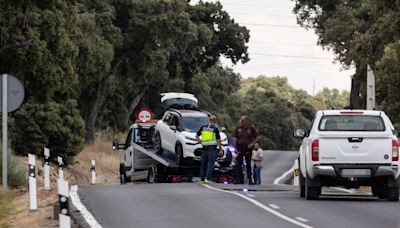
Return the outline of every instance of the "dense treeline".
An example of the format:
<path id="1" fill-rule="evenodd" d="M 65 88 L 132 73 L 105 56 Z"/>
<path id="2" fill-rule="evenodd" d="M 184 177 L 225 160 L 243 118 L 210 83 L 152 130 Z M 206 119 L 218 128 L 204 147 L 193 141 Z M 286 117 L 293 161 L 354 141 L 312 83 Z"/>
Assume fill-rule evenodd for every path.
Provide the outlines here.
<path id="1" fill-rule="evenodd" d="M 240 113 L 249 115 L 252 121 L 263 135 L 262 140 L 262 146 L 267 149 L 293 150 L 297 150 L 300 142 L 292 136 L 294 129 L 299 127 L 308 128 L 313 118 L 316 111 L 323 109 L 340 108 L 344 108 L 348 106 L 349 93 L 345 91 L 340 92 L 336 89 L 329 89 L 325 88 L 314 96 L 309 95 L 306 91 L 295 89 L 288 84 L 287 78 L 260 76 L 256 78 L 249 78 L 242 81 L 240 90 L 238 92 L 238 96 L 240 100 Z"/>
<path id="2" fill-rule="evenodd" d="M 377 1 L 375 0 L 354 0 L 350 1 L 344 0 L 325 1 L 313 0 L 295 0 L 295 6 L 294 11 L 297 15 L 298 22 L 304 27 L 309 28 L 313 28 L 319 37 L 319 44 L 323 47 L 332 50 L 336 55 L 338 60 L 346 68 L 351 66 L 355 66 L 356 71 L 352 78 L 352 84 L 350 100 L 350 106 L 354 108 L 365 108 L 366 102 L 366 86 L 367 64 L 369 64 L 374 71 L 376 79 L 377 98 L 378 108 L 386 111 L 396 126 L 400 128 L 400 116 L 399 118 L 400 106 L 399 100 L 400 94 L 399 86 L 400 76 L 400 69 L 399 65 L 400 57 L 400 1 L 394 0 Z"/>
<path id="3" fill-rule="evenodd" d="M 249 31 L 235 22 L 223 9 L 221 4 L 200 2 L 194 5 L 182 0 L 82 0 L 68 1 L 58 0 L 46 1 L 42 0 L 24 1 L 2 0 L 0 6 L 0 72 L 14 75 L 22 81 L 26 90 L 26 99 L 21 108 L 11 115 L 11 137 L 13 149 L 19 154 L 34 153 L 41 155 L 44 145 L 52 149 L 52 156 L 62 155 L 69 164 L 85 143 L 93 143 L 96 130 L 124 131 L 136 109 L 147 106 L 160 115 L 162 111 L 159 105 L 160 92 L 181 91 L 193 93 L 199 98 L 201 107 L 216 114 L 222 124 L 232 130 L 241 114 L 249 114 L 263 133 L 266 147 L 272 149 L 291 149 L 297 145 L 290 135 L 294 127 L 307 125 L 317 109 L 343 105 L 347 95 L 334 90 L 324 90 L 322 94 L 312 98 L 304 91 L 296 90 L 289 86 L 286 79 L 262 77 L 242 80 L 240 75 L 227 68 L 222 67 L 218 59 L 223 55 L 234 64 L 249 61 L 247 50 Z"/>
<path id="4" fill-rule="evenodd" d="M 84 142 L 92 144 L 96 129 L 108 128 L 116 131 L 125 129 L 130 117 L 138 107 L 151 105 L 159 102 L 159 93 L 171 90 L 193 92 L 203 99 L 206 108 L 217 107 L 215 96 L 226 104 L 230 102 L 228 96 L 218 90 L 228 90 L 238 85 L 239 77 L 230 70 L 222 68 L 219 63 L 220 56 L 224 56 L 234 63 L 240 62 L 245 63 L 249 60 L 246 45 L 249 39 L 249 31 L 235 22 L 222 8 L 221 3 L 208 3 L 200 2 L 194 5 L 182 0 L 83 0 L 21 1 L 5 0 L 0 2 L 0 72 L 14 75 L 22 81 L 25 87 L 27 96 L 21 108 L 12 114 L 13 122 L 11 126 L 12 146 L 16 152 L 24 154 L 29 152 L 40 154 L 44 146 L 50 147 L 53 156 L 63 155 L 68 163 L 82 147 Z M 220 89 L 211 90 L 214 85 Z M 211 94 L 215 97 L 206 99 Z M 226 115 L 227 122 L 230 117 Z"/>

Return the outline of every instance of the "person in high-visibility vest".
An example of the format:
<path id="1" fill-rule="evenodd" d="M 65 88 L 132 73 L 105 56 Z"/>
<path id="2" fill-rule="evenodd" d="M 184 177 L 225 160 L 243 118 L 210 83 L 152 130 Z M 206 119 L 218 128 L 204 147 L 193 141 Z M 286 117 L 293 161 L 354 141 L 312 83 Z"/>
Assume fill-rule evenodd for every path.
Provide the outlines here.
<path id="1" fill-rule="evenodd" d="M 223 154 L 221 143 L 219 130 L 216 126 L 217 120 L 216 116 L 212 115 L 209 118 L 209 124 L 201 127 L 198 131 L 196 135 L 197 141 L 203 145 L 203 150 L 201 158 L 201 162 L 200 173 L 202 183 L 207 183 L 211 178 L 212 173 L 214 169 L 214 164 L 217 157 L 217 149 L 219 155 Z M 201 140 L 200 138 L 201 135 Z"/>

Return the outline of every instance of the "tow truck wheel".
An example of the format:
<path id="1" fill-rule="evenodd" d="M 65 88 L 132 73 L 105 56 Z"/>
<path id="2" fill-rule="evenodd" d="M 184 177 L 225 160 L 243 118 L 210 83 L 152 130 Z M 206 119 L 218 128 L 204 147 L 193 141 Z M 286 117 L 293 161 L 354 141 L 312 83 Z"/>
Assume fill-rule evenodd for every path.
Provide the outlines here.
<path id="1" fill-rule="evenodd" d="M 155 151 L 156 153 L 161 155 L 162 153 L 163 155 L 163 151 L 161 141 L 161 137 L 159 133 L 157 132 L 155 135 L 155 139 L 154 137 L 155 143 L 154 141 L 155 147 Z"/>
<path id="2" fill-rule="evenodd" d="M 149 167 L 147 179 L 147 183 L 154 184 L 152 183 L 156 183 L 155 182 L 157 171 L 157 167 L 153 165 Z"/>
<path id="3" fill-rule="evenodd" d="M 176 160 L 178 164 L 179 165 L 183 165 L 184 161 L 183 155 L 183 151 L 182 146 L 178 144 L 176 147 L 176 152 L 175 150 L 176 156 Z"/>
<path id="4" fill-rule="evenodd" d="M 399 187 L 387 187 L 386 196 L 387 201 L 399 201 Z"/>
<path id="5" fill-rule="evenodd" d="M 130 178 L 127 177 L 125 167 L 123 164 L 120 164 L 120 183 L 123 184 L 130 182 Z"/>

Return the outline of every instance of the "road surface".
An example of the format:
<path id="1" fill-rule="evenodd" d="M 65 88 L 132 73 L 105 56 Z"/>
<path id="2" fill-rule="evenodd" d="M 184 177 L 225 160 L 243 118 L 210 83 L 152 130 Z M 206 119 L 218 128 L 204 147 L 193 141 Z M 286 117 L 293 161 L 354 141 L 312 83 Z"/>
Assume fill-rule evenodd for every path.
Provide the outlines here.
<path id="1" fill-rule="evenodd" d="M 325 192 L 321 199 L 317 201 L 308 201 L 298 196 L 298 192 L 290 191 L 227 191 L 218 189 L 224 185 L 210 185 L 218 188 L 207 187 L 197 183 L 184 183 L 180 184 L 132 184 L 109 186 L 79 186 L 78 193 L 83 203 L 103 227 L 188 228 L 216 227 L 220 228 L 265 227 L 392 227 L 400 227 L 400 204 L 396 202 L 389 202 L 375 198 L 368 194 L 331 193 Z M 275 179 L 291 167 L 296 156 L 295 152 L 275 152 L 266 152 L 264 164 L 263 175 L 265 186 L 271 185 Z"/>

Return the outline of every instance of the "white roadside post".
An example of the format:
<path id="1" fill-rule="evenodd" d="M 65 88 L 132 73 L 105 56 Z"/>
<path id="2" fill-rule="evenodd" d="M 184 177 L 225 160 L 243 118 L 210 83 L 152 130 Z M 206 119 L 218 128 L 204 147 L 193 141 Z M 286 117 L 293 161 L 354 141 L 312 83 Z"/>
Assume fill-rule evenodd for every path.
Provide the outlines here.
<path id="1" fill-rule="evenodd" d="M 63 170 L 63 166 L 64 166 L 63 162 L 62 157 L 58 156 L 57 158 L 59 169 L 59 179 L 63 180 L 64 179 Z"/>
<path id="2" fill-rule="evenodd" d="M 69 209 L 69 186 L 68 182 L 60 178 L 60 179 L 57 180 L 58 185 L 59 205 L 59 227 L 62 228 L 70 228 L 71 226 L 70 216 Z"/>
<path id="3" fill-rule="evenodd" d="M 44 148 L 44 187 L 46 190 L 50 190 L 50 166 L 49 166 L 50 150 L 48 148 Z"/>
<path id="4" fill-rule="evenodd" d="M 31 154 L 28 154 L 29 172 L 29 190 L 30 210 L 33 211 L 37 210 L 37 196 L 36 183 L 35 164 L 35 155 Z"/>
<path id="5" fill-rule="evenodd" d="M 94 160 L 91 160 L 91 166 L 92 164 L 91 168 L 91 172 L 92 178 L 91 180 L 93 181 L 90 183 L 94 185 L 96 182 L 96 164 Z"/>
<path id="6" fill-rule="evenodd" d="M 293 185 L 295 186 L 299 186 L 299 166 L 298 161 L 296 158 L 295 163 L 294 176 Z"/>

